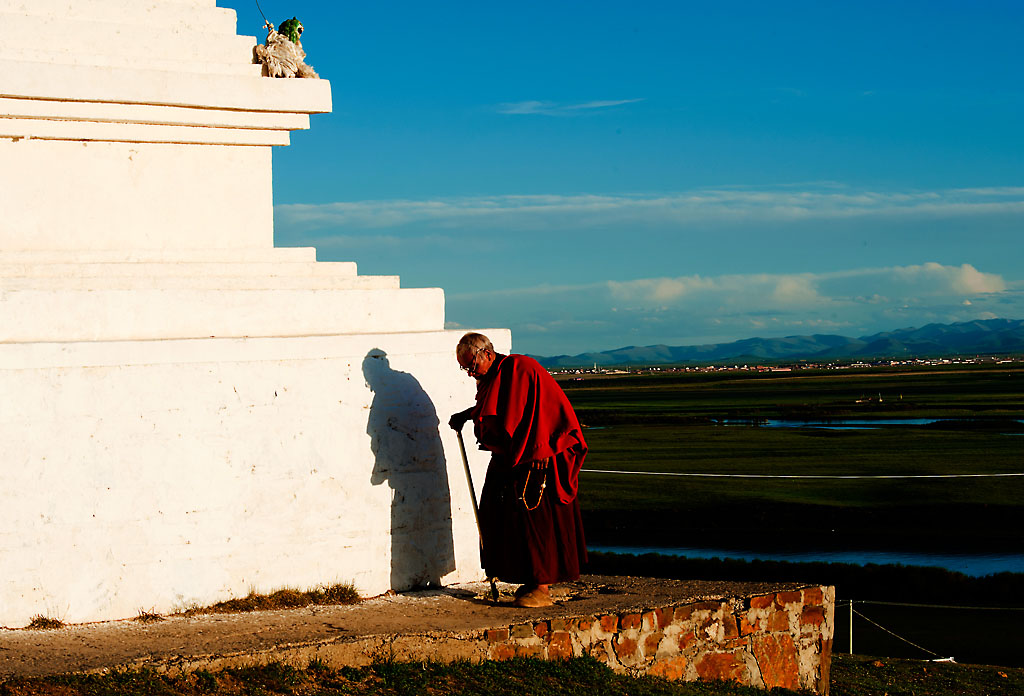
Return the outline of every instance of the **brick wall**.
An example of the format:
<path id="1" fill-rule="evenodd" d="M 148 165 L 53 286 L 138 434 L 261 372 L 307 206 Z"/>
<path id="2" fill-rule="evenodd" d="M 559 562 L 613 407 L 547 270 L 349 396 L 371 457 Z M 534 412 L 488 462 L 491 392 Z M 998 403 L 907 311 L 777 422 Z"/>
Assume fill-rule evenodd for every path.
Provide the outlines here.
<path id="1" fill-rule="evenodd" d="M 763 688 L 805 689 L 824 696 L 828 694 L 829 671 L 834 624 L 834 588 L 815 586 L 797 590 L 724 600 L 707 601 L 620 614 L 608 614 L 535 621 L 484 632 L 489 658 L 498 660 L 519 657 L 558 659 L 589 655 L 620 672 L 657 675 L 674 680 L 727 680 Z"/>

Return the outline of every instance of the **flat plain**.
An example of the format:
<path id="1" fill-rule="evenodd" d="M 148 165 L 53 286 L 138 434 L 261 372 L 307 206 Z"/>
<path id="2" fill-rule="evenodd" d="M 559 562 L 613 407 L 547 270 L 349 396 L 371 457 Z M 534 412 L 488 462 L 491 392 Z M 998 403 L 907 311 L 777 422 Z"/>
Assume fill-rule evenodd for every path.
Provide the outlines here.
<path id="1" fill-rule="evenodd" d="M 666 372 L 615 377 L 588 376 L 561 381 L 582 422 L 590 450 L 581 479 L 581 500 L 590 544 L 599 545 L 663 546 L 750 549 L 764 551 L 876 549 L 933 552 L 1020 552 L 1024 550 L 1024 404 L 1024 371 L 1019 363 L 901 369 L 801 370 L 790 372 Z M 771 419 L 842 424 L 846 420 L 941 419 L 927 424 L 882 424 L 835 429 L 816 427 L 774 427 L 764 424 Z M 594 470 L 667 474 L 588 473 Z"/>

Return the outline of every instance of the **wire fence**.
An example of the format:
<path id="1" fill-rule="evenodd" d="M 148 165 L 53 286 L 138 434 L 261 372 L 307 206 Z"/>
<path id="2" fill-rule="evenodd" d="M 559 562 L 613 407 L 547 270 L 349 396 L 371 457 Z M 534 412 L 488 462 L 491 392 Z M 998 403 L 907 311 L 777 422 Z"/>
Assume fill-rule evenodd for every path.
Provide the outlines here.
<path id="1" fill-rule="evenodd" d="M 997 473 L 953 474 L 900 474 L 868 475 L 852 474 L 848 475 L 772 474 L 741 474 L 719 473 L 633 471 L 617 470 L 591 469 L 581 469 L 581 473 L 611 474 L 624 475 L 680 477 L 711 478 L 756 479 L 806 479 L 829 480 L 851 480 L 864 479 L 873 480 L 896 479 L 950 479 L 1024 477 L 1024 472 Z"/>
<path id="2" fill-rule="evenodd" d="M 959 610 L 1009 612 L 1024 612 L 1024 607 L 1001 607 L 929 604 L 904 602 L 894 602 L 874 600 L 847 600 L 835 603 L 837 611 L 843 608 L 848 608 L 848 653 L 852 655 L 854 651 L 854 616 L 858 617 L 890 636 L 930 656 L 928 659 L 935 662 L 954 662 L 954 656 L 946 656 L 911 640 L 873 619 L 855 608 L 855 605 L 871 605 L 895 607 L 922 608 L 940 610 Z"/>

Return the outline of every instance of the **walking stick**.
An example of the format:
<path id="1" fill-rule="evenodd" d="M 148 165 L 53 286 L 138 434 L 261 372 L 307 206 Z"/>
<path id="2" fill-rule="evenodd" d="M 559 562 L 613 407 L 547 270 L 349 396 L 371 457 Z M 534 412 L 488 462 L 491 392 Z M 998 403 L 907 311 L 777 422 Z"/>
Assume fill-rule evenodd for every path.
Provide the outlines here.
<path id="1" fill-rule="evenodd" d="M 462 434 L 461 429 L 456 430 L 456 431 L 468 484 L 475 519 L 477 524 L 481 548 L 483 547 L 482 529 L 480 521 L 479 510 L 466 450 Z M 498 591 L 496 585 L 496 578 L 492 577 L 488 577 L 491 590 L 491 599 L 495 604 L 498 600 Z"/>

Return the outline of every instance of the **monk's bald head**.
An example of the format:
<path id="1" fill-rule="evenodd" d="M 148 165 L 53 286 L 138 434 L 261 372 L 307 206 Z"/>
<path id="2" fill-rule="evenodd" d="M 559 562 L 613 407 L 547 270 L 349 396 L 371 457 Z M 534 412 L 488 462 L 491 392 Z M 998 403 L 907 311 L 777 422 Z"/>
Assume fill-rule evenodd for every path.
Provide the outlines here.
<path id="1" fill-rule="evenodd" d="M 488 337 L 482 334 L 473 332 L 468 332 L 460 340 L 456 349 L 457 356 L 461 357 L 468 354 L 471 355 L 482 350 L 494 352 L 492 343 Z"/>

